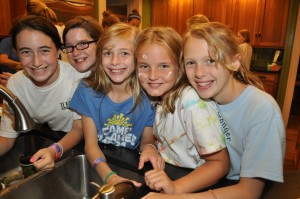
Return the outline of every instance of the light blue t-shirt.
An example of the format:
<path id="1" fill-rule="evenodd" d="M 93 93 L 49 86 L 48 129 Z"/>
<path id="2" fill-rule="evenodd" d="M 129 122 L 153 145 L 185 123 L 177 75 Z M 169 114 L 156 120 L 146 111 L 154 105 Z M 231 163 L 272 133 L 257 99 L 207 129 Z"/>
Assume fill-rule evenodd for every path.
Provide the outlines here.
<path id="1" fill-rule="evenodd" d="M 273 97 L 253 86 L 248 86 L 240 96 L 231 103 L 224 105 L 218 105 L 221 124 L 230 156 L 231 164 L 231 168 L 229 173 L 227 176 L 228 179 L 237 180 L 241 177 L 253 178 L 257 177 L 279 182 L 283 182 L 283 164 L 285 152 L 285 129 L 280 109 Z"/>
<path id="2" fill-rule="evenodd" d="M 141 95 L 142 103 L 139 105 L 132 111 L 134 100 L 132 97 L 120 103 L 113 102 L 107 95 L 103 96 L 103 95 L 94 91 L 91 87 L 87 86 L 86 82 L 81 82 L 73 96 L 70 104 L 70 108 L 88 117 L 92 118 L 97 128 L 98 137 L 98 141 L 107 144 L 112 144 L 116 146 L 120 146 L 132 149 L 135 149 L 139 145 L 141 136 L 145 127 L 153 126 L 156 109 L 151 105 L 151 101 L 143 94 Z"/>

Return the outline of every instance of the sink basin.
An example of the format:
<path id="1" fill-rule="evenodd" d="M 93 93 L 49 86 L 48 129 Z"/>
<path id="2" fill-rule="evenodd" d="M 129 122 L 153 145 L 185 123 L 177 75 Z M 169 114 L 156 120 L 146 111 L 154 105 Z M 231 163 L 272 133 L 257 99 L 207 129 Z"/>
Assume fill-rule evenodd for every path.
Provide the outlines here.
<path id="1" fill-rule="evenodd" d="M 98 191 L 97 187 L 90 184 L 90 182 L 95 182 L 101 186 L 103 183 L 100 177 L 97 173 L 95 169 L 93 169 L 87 161 L 85 155 L 80 154 L 75 156 L 66 158 L 62 161 L 58 162 L 53 170 L 43 173 L 35 177 L 26 183 L 22 184 L 13 190 L 5 191 L 5 193 L 0 193 L 0 198 L 3 199 L 19 198 L 26 199 L 41 199 L 39 198 L 48 199 L 60 198 L 69 199 L 84 199 L 91 198 L 96 195 Z M 133 179 L 140 182 L 144 182 L 143 176 L 128 170 L 123 169 L 115 165 L 111 165 L 109 166 L 121 176 L 128 178 Z M 134 194 L 134 198 L 140 198 L 144 195 L 149 191 L 144 184 L 143 188 L 137 188 Z"/>
<path id="2" fill-rule="evenodd" d="M 14 189 L 24 183 L 28 181 L 38 175 L 44 172 L 41 171 L 36 173 L 35 174 L 24 179 L 20 178 L 24 175 L 23 174 L 19 161 L 20 156 L 27 152 L 33 152 L 46 147 L 50 146 L 54 142 L 51 140 L 38 135 L 39 134 L 38 130 L 34 130 L 29 133 L 22 135 L 17 138 L 13 148 L 8 152 L 4 155 L 0 157 L 0 181 L 8 177 L 15 178 L 14 176 L 21 176 L 18 181 L 13 181 L 11 185 L 7 186 L 4 190 L 0 190 L 0 195 L 8 189 Z M 59 161 L 71 156 L 75 152 L 71 151 L 65 154 Z"/>

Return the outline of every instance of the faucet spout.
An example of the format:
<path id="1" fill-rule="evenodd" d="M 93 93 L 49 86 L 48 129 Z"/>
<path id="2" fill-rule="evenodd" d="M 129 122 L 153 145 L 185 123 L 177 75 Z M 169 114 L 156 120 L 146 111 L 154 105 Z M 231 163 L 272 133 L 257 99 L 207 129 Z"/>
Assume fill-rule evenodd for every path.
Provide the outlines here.
<path id="1" fill-rule="evenodd" d="M 26 132 L 31 130 L 34 128 L 35 124 L 33 120 L 30 116 L 26 109 L 18 98 L 18 97 L 14 95 L 11 91 L 4 86 L 2 85 L 0 85 L 0 98 L 4 99 L 13 110 L 14 111 L 15 123 L 14 129 L 18 132 Z"/>

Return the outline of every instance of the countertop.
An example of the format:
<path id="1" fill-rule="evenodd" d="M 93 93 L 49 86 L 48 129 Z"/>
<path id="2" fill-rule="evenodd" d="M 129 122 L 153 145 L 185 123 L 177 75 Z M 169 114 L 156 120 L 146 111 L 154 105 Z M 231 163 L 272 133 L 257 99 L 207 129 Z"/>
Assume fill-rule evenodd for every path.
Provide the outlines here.
<path id="1" fill-rule="evenodd" d="M 100 146 L 107 159 L 108 162 L 112 164 L 120 167 L 123 169 L 128 170 L 135 173 L 133 177 L 136 180 L 143 181 L 142 183 L 144 184 L 143 177 L 145 171 L 151 169 L 151 164 L 146 164 L 144 170 L 138 170 L 137 168 L 139 157 L 139 152 L 136 150 L 131 150 L 126 148 L 109 145 L 100 144 Z M 267 199 L 271 198 L 273 199 L 280 198 L 295 199 L 300 198 L 300 170 L 295 171 L 284 171 L 284 183 L 268 183 L 265 188 L 262 198 L 266 198 Z M 166 164 L 165 170 L 169 177 L 174 180 L 179 178 L 187 174 L 192 170 L 184 168 L 179 168 L 169 164 Z M 55 141 L 59 140 L 64 134 L 64 133 L 55 132 L 50 134 L 46 133 L 45 135 Z M 149 188 L 144 185 L 142 187 L 137 190 L 139 197 L 144 195 L 150 191 Z M 76 146 L 75 149 L 84 152 L 84 143 L 82 142 Z"/>
<path id="2" fill-rule="evenodd" d="M 258 67 L 255 67 L 251 66 L 250 69 L 250 71 L 254 72 L 258 72 L 271 73 L 280 73 L 281 69 L 275 70 L 268 70 L 268 68 L 266 67 L 260 67 L 262 66 Z"/>

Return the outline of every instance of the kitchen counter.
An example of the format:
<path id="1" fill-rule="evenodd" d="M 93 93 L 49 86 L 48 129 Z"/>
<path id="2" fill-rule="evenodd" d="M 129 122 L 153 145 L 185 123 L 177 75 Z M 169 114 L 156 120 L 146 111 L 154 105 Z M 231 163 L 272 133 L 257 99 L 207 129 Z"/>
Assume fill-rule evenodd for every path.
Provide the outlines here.
<path id="1" fill-rule="evenodd" d="M 266 67 L 250 67 L 250 71 L 254 72 L 258 72 L 271 73 L 280 73 L 281 69 L 277 70 L 268 70 L 268 68 Z"/>
<path id="2" fill-rule="evenodd" d="M 120 171 L 120 175 L 125 177 L 132 176 L 132 179 L 143 183 L 143 186 L 137 189 L 136 198 L 139 198 L 149 192 L 150 190 L 145 184 L 143 176 L 145 172 L 151 169 L 151 165 L 148 163 L 146 164 L 144 169 L 140 170 L 137 169 L 139 158 L 139 152 L 136 150 L 131 150 L 126 148 L 120 147 L 116 147 L 112 145 L 107 145 L 101 144 L 100 146 L 106 157 L 109 164 L 111 164 L 111 168 L 116 171 Z M 270 198 L 274 199 L 279 198 L 300 198 L 300 170 L 298 171 L 286 171 L 284 175 L 285 183 L 268 183 L 264 191 L 263 198 Z M 174 166 L 169 164 L 166 164 L 165 170 L 169 177 L 174 180 L 179 178 L 187 174 L 192 171 L 190 169 L 180 168 Z M 43 136 L 54 141 L 58 141 L 65 133 L 61 132 L 57 132 L 45 133 L 46 132 L 50 132 L 48 127 L 43 126 L 41 130 Z M 75 149 L 83 153 L 84 151 L 84 143 L 82 142 L 76 146 Z M 218 185 L 222 185 L 222 183 Z"/>

